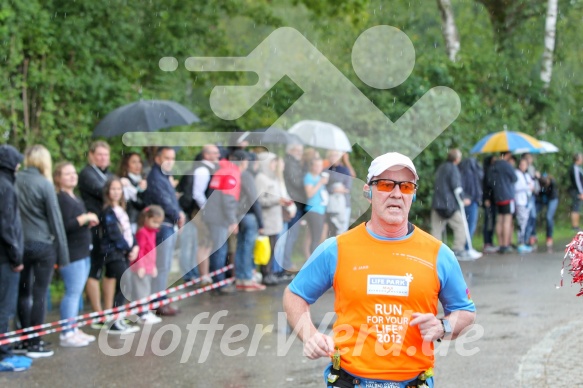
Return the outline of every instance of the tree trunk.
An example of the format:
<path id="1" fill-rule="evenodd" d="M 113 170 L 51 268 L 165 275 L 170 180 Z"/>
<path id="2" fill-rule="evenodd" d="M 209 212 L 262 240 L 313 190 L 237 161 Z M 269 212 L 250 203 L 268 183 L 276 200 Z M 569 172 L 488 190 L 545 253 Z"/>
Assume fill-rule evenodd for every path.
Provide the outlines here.
<path id="1" fill-rule="evenodd" d="M 547 11 L 545 26 L 544 50 L 543 52 L 540 77 L 543 83 L 543 93 L 546 93 L 549 88 L 552 77 L 553 63 L 553 57 L 556 39 L 556 26 L 558 7 L 558 0 L 548 0 Z M 543 111 L 539 126 L 538 135 L 543 135 L 547 129 L 547 124 L 545 112 Z"/>
<path id="2" fill-rule="evenodd" d="M 437 0 L 437 3 L 440 10 L 442 22 L 442 31 L 446 45 L 446 52 L 449 59 L 454 63 L 457 59 L 457 54 L 461 47 L 460 38 L 455 22 L 452 6 L 450 0 Z"/>
<path id="3" fill-rule="evenodd" d="M 544 90 L 548 89 L 552 78 L 553 60 L 553 55 L 555 46 L 556 28 L 558 5 L 558 0 L 548 0 L 545 28 L 544 49 L 542 57 L 542 63 L 540 76 L 543 83 Z"/>
<path id="4" fill-rule="evenodd" d="M 27 81 L 28 73 L 29 59 L 25 58 L 23 62 L 22 75 L 22 88 L 21 92 L 22 94 L 21 99 L 22 97 L 23 111 L 23 117 L 24 127 L 27 132 L 30 128 L 29 111 Z"/>

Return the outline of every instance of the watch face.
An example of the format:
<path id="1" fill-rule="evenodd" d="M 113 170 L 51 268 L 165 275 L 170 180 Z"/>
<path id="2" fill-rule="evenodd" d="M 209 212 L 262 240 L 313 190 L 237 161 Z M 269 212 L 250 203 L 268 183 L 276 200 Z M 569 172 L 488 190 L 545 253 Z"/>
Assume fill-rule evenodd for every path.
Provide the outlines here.
<path id="1" fill-rule="evenodd" d="M 442 319 L 442 321 L 444 329 L 445 334 L 449 334 L 452 333 L 452 329 L 450 324 L 448 320 L 446 319 Z"/>

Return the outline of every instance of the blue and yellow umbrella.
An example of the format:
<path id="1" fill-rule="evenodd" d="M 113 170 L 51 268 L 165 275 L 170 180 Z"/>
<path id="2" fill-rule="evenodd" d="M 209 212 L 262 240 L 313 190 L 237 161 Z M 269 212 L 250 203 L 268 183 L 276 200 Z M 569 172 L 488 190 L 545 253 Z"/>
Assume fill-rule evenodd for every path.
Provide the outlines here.
<path id="1" fill-rule="evenodd" d="M 544 147 L 538 140 L 531 136 L 521 132 L 505 131 L 500 132 L 492 133 L 483 138 L 471 149 L 470 153 L 491 153 L 502 152 L 525 153 L 535 153 Z"/>

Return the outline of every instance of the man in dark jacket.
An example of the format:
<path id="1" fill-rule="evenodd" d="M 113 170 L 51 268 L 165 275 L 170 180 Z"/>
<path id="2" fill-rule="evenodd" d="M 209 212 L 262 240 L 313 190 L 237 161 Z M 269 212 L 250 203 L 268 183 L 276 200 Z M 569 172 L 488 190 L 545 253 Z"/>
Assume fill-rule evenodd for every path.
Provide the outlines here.
<path id="1" fill-rule="evenodd" d="M 23 159 L 22 155 L 13 147 L 9 145 L 0 145 L 0 195 L 2 199 L 2 206 L 0 206 L 0 333 L 8 332 L 10 319 L 16 311 L 20 273 L 23 268 L 23 234 L 17 197 L 14 186 L 15 180 L 15 173 Z M 31 358 L 13 355 L 11 344 L 0 346 L 0 371 L 21 371 L 29 368 L 32 363 Z"/>
<path id="2" fill-rule="evenodd" d="M 514 183 L 518 180 L 511 162 L 515 160 L 510 152 L 501 153 L 500 159 L 496 161 L 490 170 L 488 178 L 489 183 L 493 190 L 493 195 L 496 206 L 497 215 L 496 232 L 500 246 L 499 253 L 512 252 L 511 244 L 513 225 L 513 215 L 515 212 L 515 205 L 514 201 L 515 195 Z"/>
<path id="3" fill-rule="evenodd" d="M 461 177 L 462 188 L 465 195 L 470 201 L 470 204 L 465 206 L 465 214 L 468 226 L 470 236 L 473 236 L 477 225 L 479 208 L 483 195 L 483 190 L 482 185 L 484 174 L 482 167 L 478 163 L 475 158 L 470 158 L 463 159 L 458 166 Z"/>
<path id="4" fill-rule="evenodd" d="M 468 250 L 465 246 L 467 240 L 466 231 L 466 221 L 462 214 L 460 207 L 458 198 L 461 198 L 463 192 L 461 178 L 458 166 L 462 158 L 462 152 L 458 149 L 451 149 L 448 153 L 447 160 L 437 170 L 435 176 L 435 181 L 431 215 L 432 235 L 441 240 L 444 229 L 448 224 L 453 231 L 454 237 L 452 249 L 459 260 L 474 260 L 480 258 L 482 254 L 474 250 Z M 469 198 L 464 198 L 463 204 L 467 206 L 470 202 Z"/>
<path id="5" fill-rule="evenodd" d="M 167 173 L 172 169 L 175 159 L 175 153 L 174 149 L 167 147 L 159 147 L 156 153 L 155 162 L 147 178 L 147 189 L 144 193 L 144 203 L 147 205 L 158 205 L 164 210 L 165 218 L 157 235 L 157 255 L 156 259 L 158 272 L 158 276 L 153 280 L 152 287 L 152 292 L 158 292 L 166 289 L 176 242 L 176 235 L 174 229 L 175 224 L 179 229 L 184 225 L 186 217 L 179 205 L 177 197 L 173 186 Z M 165 305 L 158 309 L 158 314 L 171 316 L 176 314 L 179 310 L 169 305 Z"/>
<path id="6" fill-rule="evenodd" d="M 78 185 L 79 191 L 87 210 L 95 214 L 99 215 L 103 209 L 103 189 L 108 179 L 114 175 L 109 171 L 110 159 L 110 147 L 105 141 L 95 141 L 90 146 L 88 157 L 88 163 L 81 171 L 79 175 Z M 99 228 L 91 228 L 92 238 L 91 265 L 86 287 L 86 292 L 92 307 L 96 311 L 101 305 L 101 295 L 99 282 L 102 276 L 103 260 L 100 249 Z M 104 280 L 104 288 L 110 288 L 110 293 L 114 293 L 115 281 Z"/>

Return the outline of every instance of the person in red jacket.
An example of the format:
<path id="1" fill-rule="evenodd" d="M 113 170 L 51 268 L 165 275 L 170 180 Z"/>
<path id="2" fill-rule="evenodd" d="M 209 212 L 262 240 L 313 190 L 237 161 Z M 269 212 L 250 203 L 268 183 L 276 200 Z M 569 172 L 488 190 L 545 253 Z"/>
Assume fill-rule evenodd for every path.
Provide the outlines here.
<path id="1" fill-rule="evenodd" d="M 160 206 L 154 205 L 150 205 L 141 211 L 138 221 L 138 230 L 136 234 L 136 242 L 140 249 L 138 255 L 135 260 L 130 263 L 132 291 L 132 299 L 136 300 L 144 298 L 151 294 L 151 287 L 152 279 L 157 277 L 158 273 L 156 263 L 156 236 L 161 224 L 164 220 L 164 211 Z M 162 319 L 149 312 L 139 314 L 141 322 L 148 324 L 160 323 Z"/>

